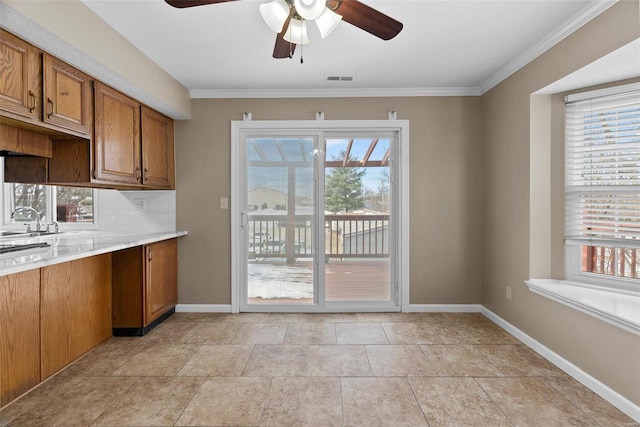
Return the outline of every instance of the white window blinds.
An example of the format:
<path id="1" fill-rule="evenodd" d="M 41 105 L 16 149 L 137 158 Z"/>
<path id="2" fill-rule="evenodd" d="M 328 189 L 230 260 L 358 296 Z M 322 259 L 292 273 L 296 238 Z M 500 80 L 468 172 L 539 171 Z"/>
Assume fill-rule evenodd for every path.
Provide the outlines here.
<path id="1" fill-rule="evenodd" d="M 567 243 L 640 248 L 640 88 L 633 84 L 632 91 L 567 102 L 565 130 L 566 134 L 565 160 L 566 232 Z"/>

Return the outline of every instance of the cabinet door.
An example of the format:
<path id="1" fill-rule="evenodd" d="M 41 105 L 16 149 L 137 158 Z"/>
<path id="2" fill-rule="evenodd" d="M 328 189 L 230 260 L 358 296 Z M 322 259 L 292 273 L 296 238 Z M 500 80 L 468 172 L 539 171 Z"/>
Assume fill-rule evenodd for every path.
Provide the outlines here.
<path id="1" fill-rule="evenodd" d="M 142 181 L 140 135 L 140 104 L 136 101 L 96 81 L 94 94 L 95 112 L 94 131 L 94 179 L 109 182 L 140 185 Z"/>
<path id="2" fill-rule="evenodd" d="M 153 110 L 143 106 L 141 112 L 142 151 L 143 171 L 143 182 L 145 185 L 170 189 L 174 187 L 175 166 L 174 165 L 174 133 L 173 120 Z"/>
<path id="3" fill-rule="evenodd" d="M 39 311 L 40 289 L 40 274 L 39 269 L 0 277 L 0 408 L 40 382 L 40 330 Z"/>
<path id="4" fill-rule="evenodd" d="M 89 135 L 91 119 L 91 81 L 90 77 L 61 61 L 45 53 L 44 58 L 44 84 L 45 104 L 44 121 L 48 123 Z"/>
<path id="5" fill-rule="evenodd" d="M 40 305 L 41 321 L 41 366 L 42 380 L 47 378 L 111 336 L 111 254 L 106 254 L 41 268 L 41 301 Z"/>
<path id="6" fill-rule="evenodd" d="M 35 47 L 5 31 L 0 30 L 0 58 L 2 58 L 2 65 L 0 69 L 0 110 L 30 118 L 39 119 L 42 109 L 41 102 L 42 94 L 40 53 Z"/>
<path id="7" fill-rule="evenodd" d="M 145 309 L 145 326 L 152 322 L 177 304 L 177 239 L 172 239 L 145 246 L 145 254 L 146 264 L 144 281 L 145 285 L 144 303 Z"/>

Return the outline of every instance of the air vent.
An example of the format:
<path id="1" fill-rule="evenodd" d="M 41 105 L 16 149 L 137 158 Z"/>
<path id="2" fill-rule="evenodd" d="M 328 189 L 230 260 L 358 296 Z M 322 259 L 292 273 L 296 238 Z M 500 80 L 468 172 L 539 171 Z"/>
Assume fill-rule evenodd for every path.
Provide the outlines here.
<path id="1" fill-rule="evenodd" d="M 327 81 L 353 81 L 353 76 L 328 76 L 327 79 Z"/>

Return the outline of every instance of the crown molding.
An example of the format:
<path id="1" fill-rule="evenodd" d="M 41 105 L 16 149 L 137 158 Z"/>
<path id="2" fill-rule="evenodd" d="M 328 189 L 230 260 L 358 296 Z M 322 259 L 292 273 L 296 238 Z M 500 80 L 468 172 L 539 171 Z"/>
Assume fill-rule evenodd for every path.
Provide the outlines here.
<path id="1" fill-rule="evenodd" d="M 438 96 L 477 96 L 481 95 L 480 88 L 476 87 L 435 87 L 431 88 L 398 88 L 328 89 L 273 89 L 263 90 L 259 89 L 225 90 L 189 90 L 191 98 L 196 99 L 219 98 L 219 99 L 230 98 L 346 98 L 369 97 L 415 97 Z"/>
<path id="2" fill-rule="evenodd" d="M 584 25 L 599 15 L 618 2 L 620 0 L 592 0 L 588 5 L 559 28 L 537 43 L 484 82 L 479 86 L 481 95 L 485 93 L 519 70 L 570 35 Z"/>

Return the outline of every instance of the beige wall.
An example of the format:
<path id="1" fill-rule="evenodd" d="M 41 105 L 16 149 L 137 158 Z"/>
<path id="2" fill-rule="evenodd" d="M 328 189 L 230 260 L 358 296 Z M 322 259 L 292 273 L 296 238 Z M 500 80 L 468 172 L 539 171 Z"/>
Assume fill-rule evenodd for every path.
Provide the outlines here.
<path id="1" fill-rule="evenodd" d="M 487 93 L 482 96 L 483 132 L 483 277 L 482 302 L 484 306 L 636 404 L 640 403 L 640 339 L 636 336 L 530 292 L 522 282 L 533 275 L 548 273 L 548 277 L 562 275 L 561 233 L 557 230 L 562 220 L 558 200 L 562 192 L 562 175 L 558 173 L 558 159 L 563 151 L 558 146 L 544 141 L 544 135 L 558 135 L 560 122 L 534 119 L 530 128 L 531 112 L 558 118 L 558 97 L 550 97 L 546 100 L 532 99 L 531 94 L 639 37 L 640 33 L 638 0 L 620 2 Z M 513 298 L 510 302 L 505 297 L 505 286 L 511 286 Z M 529 236 L 534 231 L 547 234 L 541 238 Z M 542 143 L 542 148 L 531 144 Z"/>
<path id="2" fill-rule="evenodd" d="M 481 152 L 480 97 L 418 97 L 410 98 L 209 100 L 193 100 L 191 121 L 176 122 L 177 172 L 177 228 L 189 230 L 189 235 L 181 240 L 179 303 L 184 304 L 230 304 L 231 248 L 230 210 L 219 210 L 219 197 L 230 197 L 230 121 L 241 120 L 243 112 L 252 112 L 253 120 L 312 120 L 316 111 L 324 111 L 326 120 L 343 119 L 347 120 L 386 119 L 388 111 L 397 111 L 399 119 L 410 119 L 410 208 L 411 240 L 410 279 L 412 304 L 480 304 L 480 265 L 482 183 Z"/>

